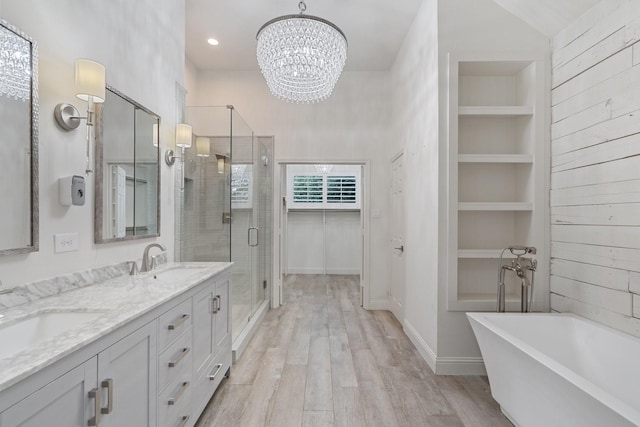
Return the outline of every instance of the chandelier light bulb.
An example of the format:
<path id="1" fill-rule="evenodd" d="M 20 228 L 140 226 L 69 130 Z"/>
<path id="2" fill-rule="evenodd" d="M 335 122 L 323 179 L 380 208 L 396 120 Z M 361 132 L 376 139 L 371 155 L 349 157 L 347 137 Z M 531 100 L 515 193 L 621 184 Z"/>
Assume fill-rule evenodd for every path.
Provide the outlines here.
<path id="1" fill-rule="evenodd" d="M 280 16 L 269 21 L 260 28 L 257 35 L 257 59 L 268 86 L 274 95 L 289 102 L 302 103 L 311 103 L 321 101 L 330 96 L 345 65 L 348 45 L 345 35 L 336 25 L 322 18 L 303 14 L 307 7 L 302 0 L 299 4 L 300 14 Z"/>

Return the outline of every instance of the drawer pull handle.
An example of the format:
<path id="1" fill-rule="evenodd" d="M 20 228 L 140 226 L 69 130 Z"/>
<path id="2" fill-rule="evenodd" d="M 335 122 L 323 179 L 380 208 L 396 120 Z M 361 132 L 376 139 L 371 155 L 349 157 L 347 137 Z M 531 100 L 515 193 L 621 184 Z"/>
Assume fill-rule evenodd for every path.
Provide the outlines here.
<path id="1" fill-rule="evenodd" d="M 174 330 L 176 329 L 191 317 L 190 316 L 189 314 L 183 314 L 177 321 L 173 323 L 168 325 L 168 330 Z"/>
<path id="2" fill-rule="evenodd" d="M 183 416 L 181 420 L 181 422 L 178 426 L 178 427 L 182 427 L 186 426 L 190 418 L 189 416 Z"/>
<path id="3" fill-rule="evenodd" d="M 190 348 L 183 348 L 181 351 L 180 355 L 173 361 L 168 362 L 168 366 L 170 367 L 174 367 L 178 365 L 185 357 L 190 352 Z"/>
<path id="4" fill-rule="evenodd" d="M 90 427 L 96 427 L 100 421 L 100 412 L 101 414 L 100 407 L 100 389 L 94 388 L 88 392 L 88 396 L 90 399 L 94 399 L 94 417 L 89 419 L 87 425 Z"/>
<path id="5" fill-rule="evenodd" d="M 214 314 L 219 312 L 221 309 L 221 297 L 220 295 L 216 295 L 213 299 L 213 312 Z"/>
<path id="6" fill-rule="evenodd" d="M 215 378 L 218 374 L 220 371 L 222 367 L 222 364 L 218 364 L 217 363 L 216 368 L 214 373 L 209 375 L 208 377 L 211 381 L 215 380 Z"/>
<path id="7" fill-rule="evenodd" d="M 191 384 L 187 381 L 188 382 L 183 382 L 180 388 L 176 394 L 175 395 L 175 396 L 168 399 L 168 405 L 175 405 L 182 396 L 189 386 Z"/>
<path id="8" fill-rule="evenodd" d="M 108 399 L 107 406 L 106 408 L 101 408 L 101 414 L 109 414 L 112 412 L 113 408 L 113 394 L 114 390 L 113 381 L 112 379 L 108 379 L 103 381 L 102 380 L 101 386 L 102 388 L 106 388 L 107 390 L 107 395 Z"/>

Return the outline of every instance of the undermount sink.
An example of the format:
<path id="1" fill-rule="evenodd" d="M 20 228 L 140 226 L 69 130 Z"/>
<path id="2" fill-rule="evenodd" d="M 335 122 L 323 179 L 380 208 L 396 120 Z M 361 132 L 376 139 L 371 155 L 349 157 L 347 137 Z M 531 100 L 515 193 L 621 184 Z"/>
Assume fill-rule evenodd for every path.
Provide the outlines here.
<path id="1" fill-rule="evenodd" d="M 177 266 L 169 268 L 165 270 L 154 271 L 153 274 L 154 278 L 162 281 L 171 283 L 177 280 L 182 280 L 192 275 L 202 271 L 207 267 L 197 266 L 183 265 L 185 266 Z"/>
<path id="2" fill-rule="evenodd" d="M 0 359 L 9 357 L 49 339 L 56 337 L 71 329 L 77 328 L 81 326 L 85 323 L 95 319 L 103 314 L 103 312 L 51 311 L 37 313 L 15 321 L 9 322 L 5 325 L 0 325 Z"/>

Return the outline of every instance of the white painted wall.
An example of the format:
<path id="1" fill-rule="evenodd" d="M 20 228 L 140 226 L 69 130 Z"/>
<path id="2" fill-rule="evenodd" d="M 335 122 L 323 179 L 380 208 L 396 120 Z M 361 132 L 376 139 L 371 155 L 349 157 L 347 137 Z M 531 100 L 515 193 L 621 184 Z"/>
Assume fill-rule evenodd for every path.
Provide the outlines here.
<path id="1" fill-rule="evenodd" d="M 563 312 L 573 312 L 640 337 L 640 206 L 639 194 L 640 182 L 639 114 L 640 110 L 640 12 L 637 1 L 617 0 L 601 2 L 554 38 L 553 47 L 551 221 L 551 309 Z"/>
<path id="2" fill-rule="evenodd" d="M 447 137 L 448 76 L 447 53 L 452 52 L 549 50 L 549 40 L 489 0 L 425 0 L 399 54 L 392 71 L 393 100 L 395 145 L 387 153 L 387 163 L 392 155 L 404 149 L 407 160 L 406 219 L 407 234 L 406 251 L 406 312 L 404 322 L 405 330 L 429 363 L 439 373 L 466 373 L 479 372 L 482 367 L 479 350 L 464 313 L 447 311 L 446 306 L 448 279 L 447 274 L 447 234 L 446 206 L 448 202 Z"/>
<path id="3" fill-rule="evenodd" d="M 93 244 L 93 175 L 87 178 L 88 199 L 84 206 L 63 207 L 58 204 L 57 181 L 59 177 L 85 173 L 85 139 L 84 124 L 75 132 L 67 133 L 58 129 L 53 120 L 53 107 L 60 102 L 72 102 L 82 111 L 87 106 L 73 95 L 75 58 L 84 57 L 95 59 L 106 66 L 108 83 L 161 116 L 160 148 L 173 147 L 175 120 L 175 82 L 183 84 L 184 66 L 184 0 L 160 0 L 69 2 L 65 0 L 2 0 L 0 16 L 35 38 L 39 45 L 40 147 L 40 252 L 23 255 L 4 256 L 0 258 L 0 279 L 6 287 L 74 271 L 140 258 L 145 245 L 154 240 L 97 245 Z M 173 170 L 162 164 L 161 217 L 161 237 L 155 240 L 168 245 L 170 259 L 173 252 L 174 218 L 173 203 L 174 195 Z M 79 232 L 79 248 L 77 252 L 53 254 L 53 234 Z"/>
<path id="4" fill-rule="evenodd" d="M 490 0 L 439 0 L 438 5 L 439 108 L 439 135 L 440 147 L 447 147 L 447 131 L 448 85 L 447 54 L 452 51 L 461 52 L 496 52 L 549 51 L 549 39 Z M 480 354 L 475 338 L 464 313 L 460 312 L 448 312 L 446 308 L 448 279 L 446 275 L 446 242 L 441 241 L 447 237 L 440 234 L 440 245 L 438 305 L 437 373 L 476 373 L 481 369 Z M 440 215 L 440 230 L 448 229 L 446 214 L 446 187 L 444 181 L 440 187 L 439 211 Z M 440 180 L 448 176 L 446 152 L 439 151 Z"/>
<path id="5" fill-rule="evenodd" d="M 188 74 L 196 73 L 196 78 L 187 78 L 187 106 L 200 106 L 233 104 L 237 111 L 257 135 L 275 135 L 275 163 L 282 162 L 356 163 L 370 161 L 371 182 L 366 182 L 371 193 L 371 205 L 365 207 L 365 215 L 370 215 L 370 209 L 380 210 L 380 217 L 371 218 L 371 243 L 370 247 L 371 265 L 369 286 L 371 307 L 385 307 L 389 277 L 388 238 L 388 189 L 389 173 L 386 154 L 393 136 L 390 130 L 391 116 L 389 72 L 344 72 L 330 98 L 322 103 L 306 105 L 288 104 L 271 95 L 261 74 L 256 71 L 237 71 L 199 72 L 189 68 Z M 279 168 L 276 166 L 276 183 L 279 178 Z"/>
<path id="6" fill-rule="evenodd" d="M 389 170 L 393 156 L 404 150 L 405 179 L 406 187 L 404 198 L 406 204 L 405 235 L 405 319 L 401 319 L 408 334 L 425 359 L 429 361 L 434 360 L 438 347 L 437 327 L 439 268 L 438 263 L 441 256 L 439 249 L 439 186 L 447 184 L 439 181 L 438 96 L 438 25 L 437 0 L 425 0 L 420 9 L 391 71 L 393 116 L 393 133 L 396 137 L 385 153 L 385 162 Z M 385 246 L 387 257 L 391 254 L 390 241 Z"/>

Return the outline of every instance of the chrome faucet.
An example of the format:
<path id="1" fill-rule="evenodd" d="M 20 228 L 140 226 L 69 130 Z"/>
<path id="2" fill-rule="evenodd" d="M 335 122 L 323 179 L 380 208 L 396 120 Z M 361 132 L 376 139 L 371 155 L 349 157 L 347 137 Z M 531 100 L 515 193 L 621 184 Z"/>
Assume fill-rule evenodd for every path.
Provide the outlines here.
<path id="1" fill-rule="evenodd" d="M 515 246 L 504 249 L 503 253 L 508 249 L 516 258 L 512 260 L 510 264 L 502 265 L 502 254 L 500 258 L 500 264 L 498 290 L 497 301 L 497 312 L 505 312 L 505 271 L 510 271 L 514 272 L 521 282 L 521 313 L 531 312 L 533 299 L 533 288 L 535 273 L 537 266 L 537 260 L 525 257 L 526 254 L 536 254 L 536 247 L 525 247 Z M 527 273 L 531 274 L 531 279 L 527 278 Z"/>
<path id="2" fill-rule="evenodd" d="M 151 243 L 145 247 L 142 259 L 142 264 L 140 270 L 140 272 L 147 272 L 152 270 L 154 266 L 151 263 L 149 259 L 149 250 L 154 247 L 156 247 L 162 250 L 162 251 L 166 251 L 166 247 L 164 245 L 157 243 Z"/>

